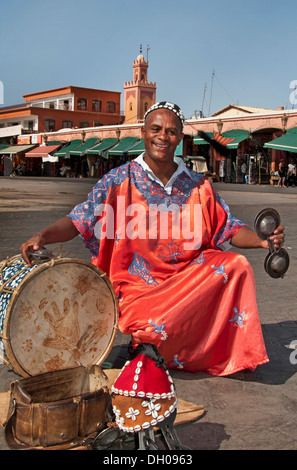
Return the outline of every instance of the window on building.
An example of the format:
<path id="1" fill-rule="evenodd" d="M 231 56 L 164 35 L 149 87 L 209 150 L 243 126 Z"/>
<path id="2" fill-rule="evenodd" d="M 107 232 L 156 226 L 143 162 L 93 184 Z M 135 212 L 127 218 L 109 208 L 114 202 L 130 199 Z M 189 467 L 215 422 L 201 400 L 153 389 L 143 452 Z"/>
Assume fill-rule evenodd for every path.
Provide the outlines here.
<path id="1" fill-rule="evenodd" d="M 144 107 L 144 108 L 145 113 L 148 109 L 148 104 L 149 103 L 145 102 Z"/>
<path id="2" fill-rule="evenodd" d="M 78 98 L 77 103 L 77 109 L 80 109 L 82 111 L 86 110 L 88 105 L 88 100 L 85 98 Z"/>
<path id="3" fill-rule="evenodd" d="M 56 106 L 54 105 L 56 104 L 55 101 L 50 101 L 52 102 L 46 102 L 44 107 L 47 108 L 51 109 L 55 109 Z"/>
<path id="4" fill-rule="evenodd" d="M 87 108 L 87 99 L 85 98 L 78 98 L 77 103 L 77 109 L 80 110 L 86 110 Z"/>
<path id="5" fill-rule="evenodd" d="M 73 121 L 69 120 L 63 120 L 62 124 L 62 128 L 72 128 L 73 126 Z"/>
<path id="6" fill-rule="evenodd" d="M 72 105 L 70 101 L 71 100 L 66 99 L 64 100 L 59 101 L 58 106 L 59 109 L 64 110 L 72 110 Z"/>
<path id="7" fill-rule="evenodd" d="M 89 127 L 89 125 L 90 125 L 88 121 L 82 121 L 79 123 L 79 127 L 82 128 Z"/>
<path id="8" fill-rule="evenodd" d="M 111 113 L 115 113 L 116 111 L 116 103 L 112 101 L 107 101 L 107 112 Z"/>
<path id="9" fill-rule="evenodd" d="M 101 112 L 101 100 L 97 99 L 94 99 L 92 102 L 92 111 L 99 112 Z"/>
<path id="10" fill-rule="evenodd" d="M 45 132 L 50 132 L 55 131 L 55 120 L 53 119 L 46 119 L 45 122 Z"/>

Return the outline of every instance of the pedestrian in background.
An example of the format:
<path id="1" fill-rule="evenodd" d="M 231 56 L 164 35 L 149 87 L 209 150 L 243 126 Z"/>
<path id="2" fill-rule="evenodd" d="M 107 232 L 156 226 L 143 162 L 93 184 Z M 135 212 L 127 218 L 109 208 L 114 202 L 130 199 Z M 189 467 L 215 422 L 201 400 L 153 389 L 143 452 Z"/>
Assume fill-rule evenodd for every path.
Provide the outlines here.
<path id="1" fill-rule="evenodd" d="M 287 179 L 287 185 L 288 187 L 291 183 L 294 188 L 296 185 L 296 165 L 293 159 L 291 158 L 288 166 Z"/>
<path id="2" fill-rule="evenodd" d="M 242 177 L 241 182 L 242 184 L 246 184 L 247 180 L 246 182 L 247 166 L 247 165 L 244 159 L 243 162 L 241 166 L 241 175 Z"/>
<path id="3" fill-rule="evenodd" d="M 284 187 L 286 186 L 286 182 L 287 172 L 286 166 L 283 160 L 281 160 L 279 164 L 278 173 L 279 176 L 278 187 Z"/>

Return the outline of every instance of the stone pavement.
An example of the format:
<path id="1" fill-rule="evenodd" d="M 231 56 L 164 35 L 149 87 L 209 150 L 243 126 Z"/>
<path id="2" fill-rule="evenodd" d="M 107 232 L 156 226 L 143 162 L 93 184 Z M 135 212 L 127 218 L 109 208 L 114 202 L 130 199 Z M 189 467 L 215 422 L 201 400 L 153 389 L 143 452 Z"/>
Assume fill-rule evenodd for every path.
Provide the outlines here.
<path id="1" fill-rule="evenodd" d="M 197 422 L 178 426 L 177 431 L 182 443 L 193 450 L 291 450 L 297 448 L 297 366 L 292 341 L 297 340 L 297 320 L 296 255 L 297 246 L 296 221 L 297 188 L 281 188 L 266 186 L 216 183 L 215 188 L 230 206 L 232 213 L 252 226 L 255 217 L 260 210 L 266 207 L 272 207 L 279 211 L 282 222 L 286 229 L 286 247 L 290 256 L 290 267 L 284 279 L 272 279 L 266 273 L 263 265 L 266 254 L 265 250 L 241 250 L 253 266 L 256 280 L 259 312 L 270 362 L 257 368 L 254 373 L 245 371 L 226 377 L 212 377 L 202 373 L 191 374 L 181 371 L 172 372 L 178 395 L 185 400 L 204 405 L 205 413 Z M 95 182 L 89 179 L 11 178 L 0 177 L 0 260 L 18 253 L 19 245 L 37 231 L 63 216 L 77 203 L 83 201 Z M 115 367 L 120 367 L 124 361 L 129 338 L 119 333 L 109 359 Z M 79 238 L 64 245 L 63 252 L 67 257 L 89 260 L 89 255 Z M 0 392 L 9 389 L 10 383 L 20 378 L 4 365 L 0 365 Z M 2 430 L 0 430 L 0 449 L 8 449 Z"/>

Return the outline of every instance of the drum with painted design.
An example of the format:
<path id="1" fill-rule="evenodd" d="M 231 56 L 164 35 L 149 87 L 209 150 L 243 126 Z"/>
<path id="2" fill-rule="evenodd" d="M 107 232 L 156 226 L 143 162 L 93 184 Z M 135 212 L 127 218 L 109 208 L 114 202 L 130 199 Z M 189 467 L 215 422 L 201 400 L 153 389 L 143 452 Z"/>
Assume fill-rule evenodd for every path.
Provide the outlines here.
<path id="1" fill-rule="evenodd" d="M 16 256 L 0 262 L 0 339 L 3 361 L 17 373 L 25 377 L 56 370 L 66 369 L 79 366 L 89 367 L 95 364 L 101 365 L 108 355 L 114 343 L 118 325 L 118 305 L 114 289 L 106 274 L 92 264 L 81 260 L 62 258 L 56 258 L 42 263 L 34 262 L 30 268 L 20 256 Z"/>

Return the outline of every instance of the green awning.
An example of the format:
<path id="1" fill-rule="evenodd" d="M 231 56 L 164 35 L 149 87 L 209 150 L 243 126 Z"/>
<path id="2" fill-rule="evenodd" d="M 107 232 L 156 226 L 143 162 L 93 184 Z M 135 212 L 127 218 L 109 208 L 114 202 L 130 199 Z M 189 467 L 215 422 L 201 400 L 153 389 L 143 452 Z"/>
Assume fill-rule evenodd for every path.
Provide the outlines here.
<path id="1" fill-rule="evenodd" d="M 48 141 L 46 145 L 62 145 L 62 142 L 58 141 Z"/>
<path id="2" fill-rule="evenodd" d="M 201 137 L 200 137 L 198 133 L 193 139 L 193 143 L 196 145 L 209 145 L 209 142 L 208 142 Z M 211 132 L 204 133 L 212 139 L 213 137 L 213 133 Z"/>
<path id="3" fill-rule="evenodd" d="M 0 145 L 0 150 L 2 150 L 10 146 L 8 145 Z"/>
<path id="4" fill-rule="evenodd" d="M 138 140 L 138 138 L 134 137 L 126 137 L 122 139 L 121 139 L 118 144 L 113 147 L 108 151 L 109 155 L 121 155 L 124 153 L 128 152 L 128 151 Z"/>
<path id="5" fill-rule="evenodd" d="M 239 145 L 242 141 L 247 139 L 250 135 L 248 131 L 247 130 L 239 129 L 233 129 L 235 130 L 230 130 L 223 133 L 222 135 L 227 138 L 234 139 L 236 139 L 234 141 L 228 144 L 227 143 L 227 148 L 234 149 L 234 148 L 238 148 Z"/>
<path id="6" fill-rule="evenodd" d="M 174 155 L 177 156 L 178 156 L 182 157 L 183 155 L 183 140 L 181 140 L 181 141 L 176 148 Z"/>
<path id="7" fill-rule="evenodd" d="M 139 155 L 145 151 L 145 147 L 144 140 L 142 139 L 138 142 L 137 142 L 135 146 L 134 146 L 129 150 L 128 151 L 128 155 Z"/>
<path id="8" fill-rule="evenodd" d="M 291 152 L 297 152 L 297 133 L 291 132 L 287 132 L 286 134 L 282 136 L 264 144 L 264 148 L 269 148 L 273 149 L 286 151 Z"/>
<path id="9" fill-rule="evenodd" d="M 92 147 L 97 143 L 98 143 L 98 138 L 89 138 L 83 143 L 69 152 L 72 155 L 76 155 L 83 156 L 86 152 L 86 151 Z"/>
<path id="10" fill-rule="evenodd" d="M 101 142 L 97 144 L 91 148 L 86 151 L 87 154 L 89 154 L 101 156 L 103 155 L 103 152 L 114 146 L 119 141 L 115 138 L 106 138 Z"/>
<path id="11" fill-rule="evenodd" d="M 295 133 L 296 135 L 297 131 L 297 127 L 293 127 L 295 128 L 287 129 L 287 133 Z"/>
<path id="12" fill-rule="evenodd" d="M 76 139 L 72 141 L 67 145 L 60 150 L 56 152 L 55 153 L 54 155 L 59 157 L 63 157 L 70 158 L 70 154 L 69 152 L 73 150 L 77 147 L 82 143 L 82 140 L 78 139 Z"/>

